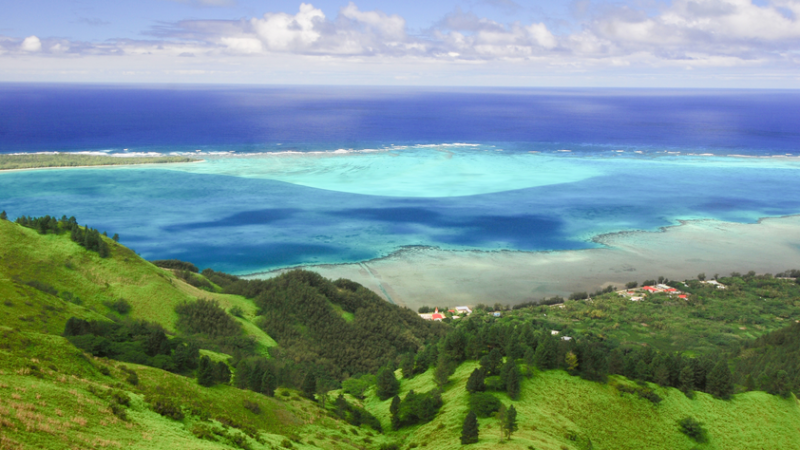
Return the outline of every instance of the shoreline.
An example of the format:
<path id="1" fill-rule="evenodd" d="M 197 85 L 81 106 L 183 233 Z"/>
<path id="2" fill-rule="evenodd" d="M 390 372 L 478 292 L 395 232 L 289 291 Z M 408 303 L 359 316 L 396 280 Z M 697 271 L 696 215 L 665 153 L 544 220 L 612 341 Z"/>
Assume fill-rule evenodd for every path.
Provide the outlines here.
<path id="1" fill-rule="evenodd" d="M 598 235 L 591 239 L 599 248 L 572 250 L 528 251 L 504 250 L 446 250 L 436 247 L 421 246 L 403 247 L 385 256 L 359 262 L 293 266 L 241 275 L 249 279 L 268 279 L 294 269 L 312 270 L 332 279 L 347 278 L 360 283 L 387 300 L 414 309 L 427 304 L 517 304 L 554 296 L 568 297 L 572 292 L 592 292 L 610 285 L 619 287 L 630 281 L 638 281 L 665 276 L 671 279 L 690 279 L 702 272 L 727 274 L 733 271 L 779 272 L 800 266 L 800 214 L 771 217 L 763 217 L 752 223 L 725 222 L 714 219 L 678 220 L 679 224 L 662 227 L 655 231 L 629 230 Z"/>
<path id="2" fill-rule="evenodd" d="M 411 245 L 401 246 L 397 249 L 383 256 L 357 261 L 337 263 L 303 264 L 289 266 L 237 275 L 244 278 L 254 278 L 258 276 L 276 274 L 276 276 L 288 271 L 313 267 L 333 267 L 364 264 L 379 262 L 402 256 L 406 253 L 417 251 L 432 251 L 454 253 L 474 253 L 478 254 L 495 253 L 546 254 L 569 252 L 583 252 L 611 248 L 602 240 L 617 237 L 624 237 L 629 235 L 666 233 L 673 229 L 678 228 L 695 223 L 714 222 L 722 224 L 751 225 L 757 225 L 766 221 L 790 218 L 800 218 L 800 213 L 784 215 L 759 217 L 756 221 L 750 223 L 728 222 L 711 218 L 695 219 L 677 219 L 678 224 L 659 227 L 655 230 L 626 230 L 597 234 L 586 240 L 602 246 L 595 248 L 560 250 L 536 250 L 530 251 L 524 250 L 502 249 L 494 250 L 472 249 L 459 250 L 451 249 L 444 249 L 438 246 L 424 245 Z"/>
<path id="3" fill-rule="evenodd" d="M 153 162 L 141 163 L 133 162 L 117 164 L 100 164 L 92 165 L 70 166 L 49 166 L 25 168 L 4 169 L 0 168 L 0 174 L 4 173 L 30 171 L 64 169 L 82 169 L 105 168 L 112 168 L 119 167 L 123 168 L 133 166 L 154 166 L 178 164 L 190 164 L 206 162 L 203 158 L 198 160 L 169 162 Z M 139 157 L 129 157 L 122 160 L 132 160 Z"/>

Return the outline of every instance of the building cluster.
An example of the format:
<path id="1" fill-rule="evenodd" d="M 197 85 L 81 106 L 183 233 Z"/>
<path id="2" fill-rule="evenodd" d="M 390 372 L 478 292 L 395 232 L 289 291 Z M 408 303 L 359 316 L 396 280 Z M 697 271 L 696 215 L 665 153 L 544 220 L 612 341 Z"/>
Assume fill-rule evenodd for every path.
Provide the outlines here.
<path id="1" fill-rule="evenodd" d="M 654 285 L 643 286 L 640 288 L 626 289 L 616 292 L 622 296 L 628 298 L 632 301 L 640 301 L 644 299 L 647 294 L 664 293 L 671 296 L 675 296 L 678 298 L 686 300 L 689 296 L 687 294 L 673 287 L 663 284 L 658 284 Z"/>
<path id="2" fill-rule="evenodd" d="M 458 306 L 453 309 L 449 309 L 445 312 L 440 312 L 437 307 L 433 313 L 420 313 L 419 315 L 422 319 L 426 320 L 441 321 L 447 317 L 454 319 L 459 319 L 463 316 L 470 315 L 472 312 L 470 308 L 466 306 Z"/>

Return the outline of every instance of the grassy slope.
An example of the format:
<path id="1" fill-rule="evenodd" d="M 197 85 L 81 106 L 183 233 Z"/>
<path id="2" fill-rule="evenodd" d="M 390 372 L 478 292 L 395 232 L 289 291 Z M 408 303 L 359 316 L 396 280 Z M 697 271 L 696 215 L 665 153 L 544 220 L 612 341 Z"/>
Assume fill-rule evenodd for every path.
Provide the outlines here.
<path id="1" fill-rule="evenodd" d="M 4 325 L 26 330 L 60 334 L 67 319 L 72 316 L 98 319 L 112 311 L 103 303 L 124 297 L 133 306 L 129 317 L 157 322 L 170 331 L 174 331 L 177 318 L 174 308 L 178 304 L 198 298 L 215 298 L 226 310 L 238 305 L 246 314 L 240 320 L 247 334 L 254 336 L 263 348 L 276 345 L 272 339 L 249 320 L 255 317 L 256 306 L 244 297 L 206 292 L 193 287 L 178 279 L 168 270 L 161 269 L 144 260 L 129 249 L 110 240 L 111 257 L 104 259 L 72 242 L 67 235 L 40 235 L 35 231 L 7 221 L 0 221 L 0 300 L 0 319 Z M 68 291 L 83 300 L 81 307 L 67 302 L 23 284 L 32 280 L 48 283 L 59 291 Z"/>
<path id="2" fill-rule="evenodd" d="M 6 327 L 0 327 L 0 437 L 0 448 L 60 448 L 209 449 L 236 448 L 227 442 L 211 442 L 196 438 L 190 431 L 199 423 L 219 429 L 223 428 L 215 417 L 227 417 L 238 423 L 259 429 L 265 443 L 261 444 L 250 438 L 246 442 L 254 449 L 277 448 L 286 436 L 294 436 L 293 448 L 350 449 L 365 443 L 364 439 L 382 441 L 380 436 L 369 437 L 366 430 L 354 435 L 350 426 L 323 415 L 315 405 L 293 393 L 270 398 L 228 386 L 201 388 L 191 379 L 148 367 L 126 364 L 138 373 L 140 384 L 135 387 L 124 382 L 127 375 L 121 370 L 118 362 L 85 357 L 62 337 L 26 332 L 15 332 Z M 201 408 L 209 414 L 210 420 L 204 421 L 191 413 L 182 421 L 167 419 L 151 411 L 143 399 L 151 392 L 167 392 L 181 401 L 186 409 Z M 109 401 L 106 394 L 112 387 L 126 392 L 133 401 L 127 410 L 129 421 L 121 421 L 109 411 Z M 243 407 L 245 399 L 259 404 L 263 412 L 256 415 Z M 110 376 L 102 375 L 99 369 L 104 366 L 110 370 Z M 242 434 L 231 428 L 231 434 Z"/>
<path id="3" fill-rule="evenodd" d="M 689 449 L 696 445 L 702 449 L 800 449 L 800 403 L 794 398 L 786 400 L 760 392 L 752 392 L 736 395 L 732 401 L 717 400 L 706 394 L 698 393 L 692 401 L 676 389 L 666 389 L 651 385 L 665 399 L 658 405 L 629 394 L 621 394 L 612 386 L 616 383 L 631 383 L 622 377 L 613 377 L 608 384 L 589 382 L 559 370 L 537 374 L 524 382 L 520 400 L 513 402 L 505 394 L 495 393 L 506 405 L 513 404 L 518 411 L 519 430 L 504 444 L 505 448 L 558 450 L 563 449 L 586 449 L 590 438 L 594 449 Z M 438 417 L 431 423 L 390 434 L 395 440 L 418 444 L 426 449 L 451 449 L 462 448 L 459 441 L 462 423 L 468 411 L 468 395 L 465 389 L 467 379 L 478 363 L 468 361 L 459 367 L 443 394 L 444 405 Z M 710 439 L 708 444 L 698 445 L 679 432 L 676 421 L 690 414 L 706 426 Z M 496 448 L 501 435 L 495 418 L 480 419 L 480 443 L 463 448 L 483 449 Z M 431 371 L 410 380 L 402 380 L 401 398 L 411 389 L 425 392 L 435 387 Z M 389 400 L 381 402 L 371 395 L 365 402 L 366 408 L 380 418 L 385 427 L 389 426 Z M 577 438 L 571 441 L 570 434 Z"/>

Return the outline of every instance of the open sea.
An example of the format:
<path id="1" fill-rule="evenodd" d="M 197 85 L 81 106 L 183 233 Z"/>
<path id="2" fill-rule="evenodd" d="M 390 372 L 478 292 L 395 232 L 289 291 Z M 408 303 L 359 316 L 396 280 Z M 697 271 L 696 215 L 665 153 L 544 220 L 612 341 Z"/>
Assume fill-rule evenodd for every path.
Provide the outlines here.
<path id="1" fill-rule="evenodd" d="M 686 90 L 290 87 L 168 87 L 0 84 L 0 153 L 87 152 L 124 156 L 144 153 L 194 155 L 205 160 L 199 163 L 83 169 L 57 169 L 0 173 L 0 206 L 12 219 L 20 215 L 75 215 L 80 223 L 121 235 L 121 242 L 149 259 L 177 258 L 217 270 L 244 274 L 297 265 L 354 262 L 385 256 L 410 245 L 454 249 L 541 251 L 594 248 L 596 235 L 629 230 L 653 230 L 685 220 L 709 218 L 750 224 L 762 217 L 800 214 L 800 91 Z"/>

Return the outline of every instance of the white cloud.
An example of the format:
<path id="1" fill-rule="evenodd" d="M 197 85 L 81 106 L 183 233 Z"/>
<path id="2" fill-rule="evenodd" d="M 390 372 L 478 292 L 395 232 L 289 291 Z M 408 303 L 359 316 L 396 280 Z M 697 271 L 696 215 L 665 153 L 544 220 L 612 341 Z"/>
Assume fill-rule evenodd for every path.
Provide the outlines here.
<path id="1" fill-rule="evenodd" d="M 572 32 L 554 33 L 547 23 L 532 21 L 497 22 L 457 8 L 428 29 L 411 33 L 403 17 L 378 10 L 361 10 L 353 1 L 342 7 L 334 17 L 329 17 L 320 9 L 308 3 L 301 3 L 296 13 L 270 12 L 259 17 L 236 20 L 190 20 L 160 25 L 148 31 L 152 40 L 111 40 L 100 42 L 81 42 L 31 36 L 25 39 L 0 37 L 0 52 L 3 56 L 36 52 L 43 57 L 117 56 L 172 57 L 191 55 L 195 58 L 174 58 L 197 65 L 220 58 L 229 62 L 240 56 L 251 56 L 247 61 L 262 61 L 265 67 L 274 59 L 294 56 L 321 66 L 365 64 L 396 64 L 425 67 L 441 64 L 453 67 L 499 67 L 499 63 L 546 70 L 550 69 L 583 71 L 629 67 L 646 70 L 667 67 L 717 68 L 773 66 L 797 70 L 800 65 L 800 0 L 765 0 L 756 4 L 750 0 L 675 0 L 659 9 L 647 11 L 630 6 L 581 7 L 582 21 Z"/>
<path id="2" fill-rule="evenodd" d="M 388 15 L 379 11 L 360 11 L 354 3 L 350 2 L 347 6 L 340 11 L 340 15 L 344 17 L 368 26 L 376 33 L 384 36 L 388 39 L 398 41 L 404 40 L 406 36 L 405 28 L 406 26 L 405 19 L 397 15 Z"/>
<path id="3" fill-rule="evenodd" d="M 263 46 L 261 40 L 250 37 L 222 37 L 220 40 L 231 52 L 243 54 L 257 54 L 263 52 Z"/>
<path id="4" fill-rule="evenodd" d="M 33 35 L 25 38 L 20 45 L 21 49 L 26 52 L 39 52 L 42 48 L 42 44 L 40 40 L 37 36 Z"/>
<path id="5" fill-rule="evenodd" d="M 325 20 L 324 13 L 310 4 L 302 3 L 297 14 L 293 16 L 283 13 L 269 13 L 264 15 L 263 19 L 252 19 L 251 24 L 257 36 L 264 41 L 266 47 L 272 50 L 299 50 L 307 48 L 319 39 L 321 34 L 316 26 Z"/>

